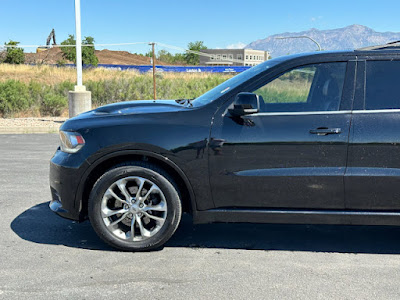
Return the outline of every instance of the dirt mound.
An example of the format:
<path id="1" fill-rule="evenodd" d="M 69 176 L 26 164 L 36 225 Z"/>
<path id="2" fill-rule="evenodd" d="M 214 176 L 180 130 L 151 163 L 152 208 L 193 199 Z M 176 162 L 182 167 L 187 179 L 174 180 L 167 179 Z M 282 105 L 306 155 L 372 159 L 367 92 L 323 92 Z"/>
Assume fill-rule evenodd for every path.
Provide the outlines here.
<path id="1" fill-rule="evenodd" d="M 100 65 L 101 64 L 109 64 L 132 65 L 148 65 L 151 63 L 149 57 L 142 56 L 134 54 L 132 54 L 126 51 L 113 51 L 105 49 L 106 50 L 96 50 L 95 53 L 99 60 Z"/>
<path id="2" fill-rule="evenodd" d="M 150 65 L 151 61 L 149 57 L 144 56 L 130 53 L 126 51 L 113 51 L 105 49 L 106 50 L 95 50 L 95 54 L 99 60 L 99 64 L 131 65 Z M 56 64 L 61 61 L 63 61 L 66 63 L 72 63 L 64 58 L 62 52 L 60 48 L 51 48 L 51 49 L 37 53 L 25 53 L 25 62 L 32 64 Z M 167 65 L 167 64 L 156 60 L 156 65 Z"/>
<path id="3" fill-rule="evenodd" d="M 58 62 L 63 61 L 66 63 L 72 63 L 64 58 L 62 52 L 60 48 L 53 48 L 37 53 L 26 53 L 25 56 L 25 63 L 34 64 L 57 64 Z"/>

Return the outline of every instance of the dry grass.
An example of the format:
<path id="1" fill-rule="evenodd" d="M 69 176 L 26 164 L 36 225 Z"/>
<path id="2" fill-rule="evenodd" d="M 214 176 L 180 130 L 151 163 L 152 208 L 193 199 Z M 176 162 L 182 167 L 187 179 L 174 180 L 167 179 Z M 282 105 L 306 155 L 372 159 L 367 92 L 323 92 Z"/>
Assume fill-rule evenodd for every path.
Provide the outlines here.
<path id="1" fill-rule="evenodd" d="M 254 92 L 259 95 L 261 95 L 266 103 L 302 103 L 307 102 L 308 96 L 310 89 L 311 85 L 311 81 L 298 81 L 282 80 L 278 78 L 261 88 Z"/>
<path id="2" fill-rule="evenodd" d="M 76 82 L 76 71 L 74 68 L 66 67 L 58 67 L 46 65 L 20 65 L 0 64 L 0 81 L 17 80 L 26 83 L 28 83 L 32 81 L 48 85 L 53 85 L 68 81 L 71 82 Z M 95 68 L 93 69 L 87 69 L 83 71 L 83 77 L 84 81 L 100 81 L 125 78 L 124 79 L 134 78 L 140 76 L 152 76 L 151 73 L 145 74 L 141 74 L 134 70 L 121 70 L 101 68 Z M 182 79 L 207 78 L 215 75 L 208 73 L 158 73 L 158 75 L 162 74 L 162 77 L 168 79 Z M 225 76 L 229 79 L 229 75 L 218 75 L 221 76 Z"/>
<path id="3" fill-rule="evenodd" d="M 52 115 L 57 116 L 66 114 L 68 91 L 73 90 L 76 79 L 76 69 L 67 67 L 62 68 L 46 65 L 18 65 L 0 64 L 0 116 L 7 117 L 13 116 L 18 117 Z M 121 101 L 153 98 L 153 87 L 152 74 L 141 74 L 135 71 L 99 68 L 84 70 L 83 80 L 88 90 L 92 92 L 92 102 L 94 107 L 110 103 Z M 226 74 L 204 73 L 157 73 L 157 95 L 158 99 L 196 98 L 231 77 L 233 75 Z"/>

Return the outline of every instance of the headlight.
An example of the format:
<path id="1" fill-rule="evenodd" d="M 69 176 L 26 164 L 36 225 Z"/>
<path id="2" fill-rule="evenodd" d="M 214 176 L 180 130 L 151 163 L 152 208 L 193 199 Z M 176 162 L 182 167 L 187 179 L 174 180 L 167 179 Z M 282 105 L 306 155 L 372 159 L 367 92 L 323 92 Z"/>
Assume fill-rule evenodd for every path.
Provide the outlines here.
<path id="1" fill-rule="evenodd" d="M 85 144 L 85 141 L 81 134 L 74 132 L 60 131 L 61 149 L 64 152 L 71 153 L 75 153 L 79 151 Z"/>

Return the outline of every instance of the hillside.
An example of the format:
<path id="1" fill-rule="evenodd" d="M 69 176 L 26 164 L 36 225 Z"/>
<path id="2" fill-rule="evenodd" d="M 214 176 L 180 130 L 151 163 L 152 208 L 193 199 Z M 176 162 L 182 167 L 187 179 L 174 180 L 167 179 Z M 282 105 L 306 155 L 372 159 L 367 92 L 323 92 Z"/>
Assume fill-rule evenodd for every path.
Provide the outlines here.
<path id="1" fill-rule="evenodd" d="M 313 42 L 307 39 L 289 39 L 281 40 L 275 38 L 277 37 L 300 36 L 306 35 L 316 40 L 321 46 L 323 50 L 342 50 L 355 49 L 371 45 L 384 44 L 391 41 L 400 40 L 400 33 L 388 32 L 377 32 L 368 27 L 360 25 L 353 25 L 342 28 L 327 30 L 319 30 L 314 28 L 307 31 L 297 32 L 287 32 L 270 36 L 250 43 L 245 48 L 270 51 L 272 57 L 273 57 L 302 52 L 316 51 L 317 47 Z"/>
<path id="2" fill-rule="evenodd" d="M 97 50 L 94 51 L 99 60 L 99 64 L 108 64 L 131 65 L 147 65 L 151 64 L 150 58 L 148 57 L 130 53 L 126 51 Z M 73 63 L 64 59 L 60 48 L 51 48 L 49 50 L 37 53 L 26 53 L 25 56 L 26 63 L 41 64 L 55 64 L 58 62 L 63 60 L 67 63 Z M 155 61 L 157 65 L 166 65 L 168 64 L 159 61 Z"/>

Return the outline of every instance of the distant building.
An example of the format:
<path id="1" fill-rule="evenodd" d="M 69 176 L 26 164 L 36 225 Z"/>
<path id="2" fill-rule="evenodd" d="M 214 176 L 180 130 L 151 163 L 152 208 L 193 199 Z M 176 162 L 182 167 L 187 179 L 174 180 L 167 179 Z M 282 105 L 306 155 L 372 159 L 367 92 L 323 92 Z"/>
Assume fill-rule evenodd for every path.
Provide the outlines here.
<path id="1" fill-rule="evenodd" d="M 268 60 L 270 55 L 268 51 L 257 50 L 247 49 L 205 49 L 200 51 L 209 55 L 206 56 L 200 55 L 200 65 L 223 66 L 252 66 L 257 65 L 264 61 Z"/>

